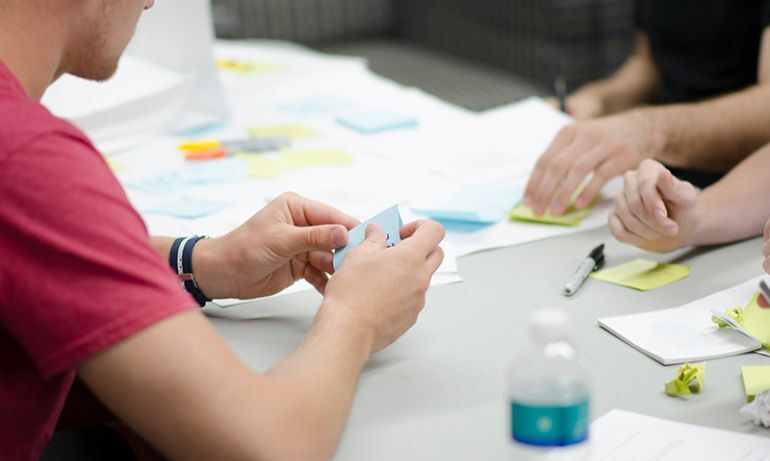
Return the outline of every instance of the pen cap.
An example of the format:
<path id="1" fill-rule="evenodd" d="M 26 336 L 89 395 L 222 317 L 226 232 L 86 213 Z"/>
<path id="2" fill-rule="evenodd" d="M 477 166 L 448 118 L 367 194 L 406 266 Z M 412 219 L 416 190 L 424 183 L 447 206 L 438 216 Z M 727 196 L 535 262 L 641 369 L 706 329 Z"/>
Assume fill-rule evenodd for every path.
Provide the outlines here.
<path id="1" fill-rule="evenodd" d="M 566 339 L 568 330 L 568 317 L 565 311 L 561 309 L 551 308 L 542 308 L 534 311 L 530 318 L 530 333 L 535 340 L 542 343 L 547 343 L 560 341 Z"/>

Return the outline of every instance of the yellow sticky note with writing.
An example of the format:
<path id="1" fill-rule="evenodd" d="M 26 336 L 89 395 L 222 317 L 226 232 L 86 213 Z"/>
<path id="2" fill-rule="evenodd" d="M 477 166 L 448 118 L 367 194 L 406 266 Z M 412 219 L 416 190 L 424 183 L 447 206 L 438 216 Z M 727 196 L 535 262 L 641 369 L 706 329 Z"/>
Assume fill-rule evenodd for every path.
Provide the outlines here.
<path id="1" fill-rule="evenodd" d="M 547 212 L 540 216 L 536 215 L 532 209 L 525 205 L 521 204 L 514 209 L 509 215 L 510 219 L 521 221 L 536 223 L 569 226 L 577 226 L 590 214 L 591 206 L 581 209 L 577 209 L 570 207 L 563 215 L 557 215 Z"/>
<path id="2" fill-rule="evenodd" d="M 596 279 L 642 291 L 647 291 L 664 286 L 684 278 L 688 276 L 690 272 L 689 266 L 661 263 L 654 261 L 642 259 L 636 259 L 636 260 L 596 272 L 592 273 L 591 277 Z"/>
<path id="3" fill-rule="evenodd" d="M 745 393 L 747 401 L 751 402 L 755 396 L 770 389 L 770 366 L 743 366 L 741 369 Z"/>
<path id="4" fill-rule="evenodd" d="M 247 160 L 247 176 L 253 178 L 259 178 L 263 179 L 280 177 L 292 167 L 283 156 L 271 155 L 237 154 L 236 158 L 243 158 Z"/>
<path id="5" fill-rule="evenodd" d="M 347 151 L 343 149 L 285 149 L 281 151 L 289 165 L 294 168 L 308 166 L 324 166 L 329 165 L 352 164 L 354 160 Z"/>
<path id="6" fill-rule="evenodd" d="M 320 136 L 316 131 L 299 124 L 288 123 L 286 124 L 281 124 L 258 127 L 255 127 L 248 130 L 251 136 L 256 138 L 267 137 L 279 137 L 288 138 L 293 140 L 300 139 L 314 138 Z"/>

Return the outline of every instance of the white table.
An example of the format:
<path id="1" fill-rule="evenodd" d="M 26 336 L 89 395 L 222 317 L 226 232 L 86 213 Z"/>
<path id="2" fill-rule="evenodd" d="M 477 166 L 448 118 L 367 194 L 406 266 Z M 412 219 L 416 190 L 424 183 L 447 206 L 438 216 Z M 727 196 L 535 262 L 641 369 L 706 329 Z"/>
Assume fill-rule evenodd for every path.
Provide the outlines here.
<path id="1" fill-rule="evenodd" d="M 573 316 L 573 337 L 592 360 L 594 378 L 593 417 L 618 408 L 673 420 L 762 435 L 770 440 L 770 430 L 758 429 L 737 412 L 744 401 L 739 366 L 770 364 L 770 358 L 751 354 L 708 362 L 704 392 L 686 401 L 665 396 L 662 383 L 674 377 L 677 367 L 663 367 L 596 326 L 597 317 L 674 307 L 731 286 L 761 273 L 760 239 L 753 239 L 728 246 L 664 255 L 644 255 L 662 261 L 677 260 L 692 267 L 691 276 L 669 286 L 643 293 L 589 279 L 575 298 L 563 298 L 560 289 L 582 259 L 597 243 L 606 242 L 607 265 L 611 266 L 643 255 L 639 250 L 614 242 L 606 228 L 593 231 L 472 255 L 458 261 L 465 283 L 435 288 L 430 290 L 427 306 L 415 328 L 391 348 L 373 357 L 363 373 L 348 425 L 335 460 L 506 460 L 508 435 L 505 371 L 514 353 L 528 344 L 527 313 L 538 306 L 564 306 Z M 217 312 L 213 322 L 226 341 L 249 366 L 262 372 L 293 350 L 301 341 L 320 298 L 313 293 L 301 293 Z"/>

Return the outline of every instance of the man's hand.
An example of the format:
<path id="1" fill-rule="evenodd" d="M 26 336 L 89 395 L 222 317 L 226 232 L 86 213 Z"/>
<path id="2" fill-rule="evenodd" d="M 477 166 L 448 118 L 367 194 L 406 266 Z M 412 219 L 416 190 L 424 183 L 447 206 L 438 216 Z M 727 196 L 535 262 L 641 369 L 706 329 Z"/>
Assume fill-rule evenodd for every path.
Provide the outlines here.
<path id="1" fill-rule="evenodd" d="M 581 92 L 579 91 L 568 96 L 565 101 L 566 109 L 567 113 L 576 120 L 587 120 L 596 118 L 605 115 L 606 111 L 603 100 L 598 96 L 589 92 Z M 558 99 L 554 98 L 548 98 L 544 101 L 556 110 L 560 109 Z"/>
<path id="2" fill-rule="evenodd" d="M 370 335 L 373 352 L 379 351 L 393 342 L 414 324 L 425 303 L 425 294 L 432 276 L 443 260 L 443 252 L 439 245 L 445 234 L 443 227 L 434 221 L 421 220 L 408 224 L 401 229 L 402 243 L 387 249 L 385 236 L 379 225 L 371 224 L 366 230 L 366 240 L 360 245 L 347 253 L 345 260 L 329 282 L 319 317 L 327 316 L 352 322 L 352 328 Z"/>
<path id="3" fill-rule="evenodd" d="M 609 216 L 609 222 L 612 233 L 619 241 L 657 252 L 668 252 L 694 243 L 701 211 L 698 207 L 698 191 L 691 183 L 676 179 L 661 163 L 650 160 L 644 160 L 638 170 L 626 172 L 624 190 L 616 196 L 613 210 Z"/>
<path id="4" fill-rule="evenodd" d="M 610 179 L 627 171 L 636 168 L 643 159 L 651 156 L 651 141 L 654 137 L 648 128 L 645 119 L 635 112 L 627 113 L 587 121 L 577 122 L 563 128 L 548 148 L 539 159 L 527 185 L 523 202 L 532 208 L 539 215 L 548 210 L 555 214 L 561 214 L 570 206 L 570 200 L 589 174 L 593 176 L 574 204 L 578 208 L 583 208 L 591 204 L 603 187 Z"/>
<path id="5" fill-rule="evenodd" d="M 198 285 L 203 293 L 210 298 L 220 298 L 233 297 L 243 299 L 266 296 L 277 293 L 303 277 L 320 292 L 324 292 L 329 275 L 334 271 L 332 264 L 332 250 L 348 243 L 348 230 L 359 224 L 357 220 L 335 209 L 292 193 L 286 193 L 275 199 L 241 226 L 223 237 L 201 241 L 196 245 L 193 257 L 193 267 Z"/>

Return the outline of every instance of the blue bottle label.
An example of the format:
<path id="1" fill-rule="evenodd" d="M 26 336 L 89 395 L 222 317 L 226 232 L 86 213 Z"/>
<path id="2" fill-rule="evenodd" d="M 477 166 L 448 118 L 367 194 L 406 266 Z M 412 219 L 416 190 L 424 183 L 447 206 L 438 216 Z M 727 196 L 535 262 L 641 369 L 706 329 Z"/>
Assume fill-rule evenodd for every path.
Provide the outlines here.
<path id="1" fill-rule="evenodd" d="M 589 420 L 589 401 L 586 399 L 570 405 L 560 406 L 543 406 L 529 405 L 511 402 L 511 419 L 512 439 L 523 444 L 546 447 L 566 446 L 577 444 L 586 440 L 588 436 Z"/>

